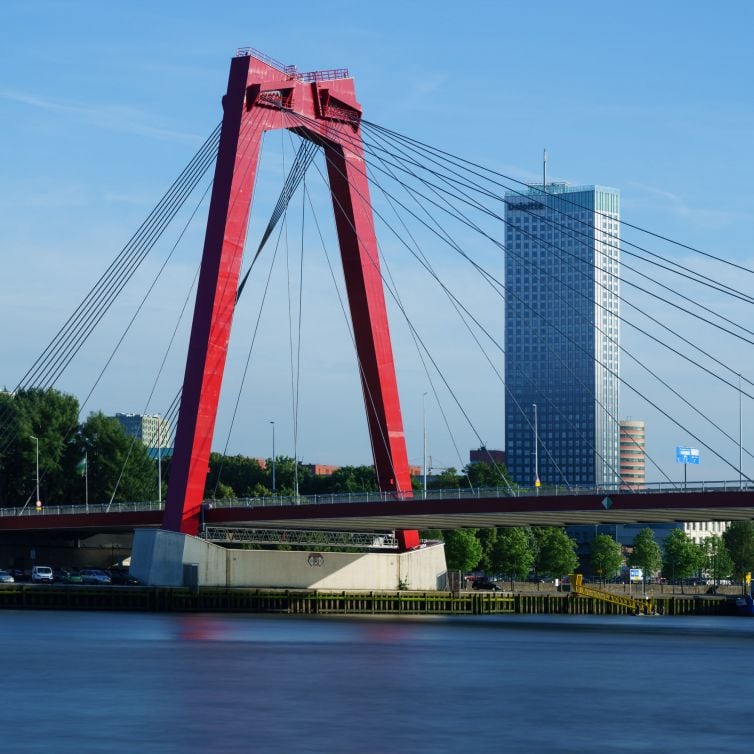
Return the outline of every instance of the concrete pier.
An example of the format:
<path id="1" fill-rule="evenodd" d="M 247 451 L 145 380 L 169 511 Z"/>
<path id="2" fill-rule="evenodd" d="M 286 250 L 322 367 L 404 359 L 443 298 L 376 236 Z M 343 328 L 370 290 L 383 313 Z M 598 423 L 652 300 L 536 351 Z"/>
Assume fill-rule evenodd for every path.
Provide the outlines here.
<path id="1" fill-rule="evenodd" d="M 228 549 L 191 536 L 169 531 L 143 529 L 136 532 L 134 537 L 130 573 L 144 584 L 155 586 L 238 587 L 355 590 L 441 590 L 446 588 L 447 572 L 443 544 L 439 543 L 402 553 L 395 551 L 355 553 L 337 552 Z"/>

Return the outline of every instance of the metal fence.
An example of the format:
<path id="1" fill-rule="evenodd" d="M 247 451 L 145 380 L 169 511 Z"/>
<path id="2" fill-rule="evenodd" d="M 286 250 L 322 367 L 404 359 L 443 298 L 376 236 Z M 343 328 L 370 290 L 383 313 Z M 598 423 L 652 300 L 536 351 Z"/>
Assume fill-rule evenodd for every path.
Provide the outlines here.
<path id="1" fill-rule="evenodd" d="M 642 489 L 625 490 L 619 485 L 607 485 L 595 488 L 559 486 L 534 488 L 516 487 L 511 490 L 507 487 L 461 488 L 422 491 L 417 489 L 410 494 L 391 492 L 359 492 L 322 495 L 302 495 L 294 496 L 272 495 L 262 497 L 204 500 L 206 508 L 242 508 L 275 507 L 294 505 L 323 505 L 369 503 L 384 503 L 402 501 L 496 498 L 532 498 L 547 496 L 565 497 L 570 496 L 601 495 L 608 497 L 616 493 L 634 495 L 663 492 L 668 493 L 691 494 L 701 492 L 754 492 L 754 483 L 734 481 L 691 482 L 687 484 L 667 482 L 645 484 Z M 45 506 L 39 510 L 29 505 L 19 508 L 0 508 L 0 517 L 47 515 L 97 514 L 113 512 L 142 512 L 164 510 L 164 504 L 156 501 L 138 502 L 116 502 L 109 504 L 82 504 Z"/>

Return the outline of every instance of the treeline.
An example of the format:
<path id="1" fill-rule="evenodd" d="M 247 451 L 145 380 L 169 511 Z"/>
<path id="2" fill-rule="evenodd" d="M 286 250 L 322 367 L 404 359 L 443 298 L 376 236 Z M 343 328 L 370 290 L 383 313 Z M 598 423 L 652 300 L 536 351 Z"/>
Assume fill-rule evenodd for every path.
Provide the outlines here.
<path id="1" fill-rule="evenodd" d="M 377 479 L 373 465 L 343 466 L 330 475 L 315 475 L 309 466 L 299 463 L 297 469 L 293 458 L 278 455 L 275 465 L 275 494 L 289 497 L 295 494 L 297 482 L 299 495 L 335 494 L 377 491 Z M 261 497 L 273 494 L 272 485 L 272 459 L 266 459 L 263 465 L 256 459 L 241 455 L 228 456 L 212 453 L 210 457 L 210 469 L 204 494 L 207 499 L 219 499 Z M 444 471 L 442 475 L 430 478 L 427 485 L 429 489 L 453 489 L 461 487 L 506 487 L 507 470 L 503 467 L 484 463 L 468 464 L 460 473 L 451 468 Z M 416 478 L 412 481 L 414 489 L 421 489 L 423 480 Z"/>
<path id="2" fill-rule="evenodd" d="M 739 581 L 754 570 L 754 523 L 750 521 L 732 522 L 721 537 L 712 535 L 698 545 L 680 528 L 672 530 L 660 546 L 651 527 L 642 529 L 629 547 L 623 548 L 611 535 L 599 534 L 592 541 L 586 562 L 580 563 L 577 554 L 577 543 L 562 528 L 549 527 L 483 529 L 463 529 L 447 531 L 427 531 L 422 533 L 423 538 L 444 540 L 448 567 L 466 572 L 480 570 L 488 574 L 521 580 L 533 575 L 545 578 L 559 578 L 577 570 L 585 570 L 598 578 L 609 579 L 617 577 L 626 566 L 640 567 L 647 578 L 661 575 L 670 580 L 686 579 L 695 577 L 718 581 L 734 578 Z"/>
<path id="3" fill-rule="evenodd" d="M 90 502 L 139 501 L 157 498 L 157 478 L 155 462 L 150 459 L 145 447 L 126 434 L 117 420 L 98 413 L 92 413 L 83 423 L 79 422 L 80 407 L 76 398 L 53 389 L 46 390 L 28 389 L 13 394 L 0 393 L 0 416 L 4 428 L 0 438 L 0 507 L 15 507 L 36 503 L 36 467 L 38 442 L 40 498 L 43 505 L 84 504 L 87 484 Z"/>
<path id="4" fill-rule="evenodd" d="M 4 428 L 0 436 L 0 507 L 16 507 L 36 503 L 37 441 L 41 498 L 43 505 L 84 504 L 87 490 L 90 503 L 154 500 L 158 497 L 157 465 L 141 442 L 127 435 L 118 421 L 99 412 L 90 414 L 84 422 L 79 422 L 80 406 L 76 397 L 53 389 L 43 390 L 33 388 L 13 394 L 0 392 L 0 421 Z M 332 494 L 378 490 L 373 466 L 343 466 L 330 476 L 316 476 L 307 465 L 286 456 L 277 456 L 275 463 L 275 495 L 294 495 L 297 487 L 300 495 Z M 226 456 L 212 452 L 205 490 L 205 499 L 266 496 L 273 494 L 271 458 L 261 464 L 254 458 L 240 455 Z M 506 468 L 485 464 L 471 464 L 459 472 L 449 469 L 427 481 L 430 489 L 466 487 L 506 487 Z M 170 475 L 170 460 L 163 459 L 161 497 L 165 498 Z M 421 480 L 414 480 L 414 487 L 421 488 Z"/>
<path id="5" fill-rule="evenodd" d="M 710 536 L 697 545 L 682 529 L 673 529 L 665 539 L 662 548 L 655 540 L 653 531 L 648 528 L 641 530 L 636 536 L 629 563 L 643 568 L 645 576 L 661 575 L 670 580 L 686 579 L 696 577 L 717 581 L 733 578 L 739 582 L 754 569 L 754 522 L 746 520 L 734 522 L 719 536 Z"/>
<path id="6" fill-rule="evenodd" d="M 575 571 L 579 565 L 575 540 L 568 536 L 564 529 L 557 527 L 541 527 L 512 528 L 464 529 L 422 532 L 422 538 L 444 540 L 447 566 L 451 569 L 465 572 L 481 570 L 488 574 L 523 580 L 532 574 L 546 578 L 557 578 Z"/>

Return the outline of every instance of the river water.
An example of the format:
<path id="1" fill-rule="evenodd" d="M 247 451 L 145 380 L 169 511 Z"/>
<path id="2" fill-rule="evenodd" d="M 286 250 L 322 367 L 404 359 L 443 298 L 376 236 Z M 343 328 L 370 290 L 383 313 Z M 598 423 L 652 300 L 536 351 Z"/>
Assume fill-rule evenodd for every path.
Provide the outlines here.
<path id="1" fill-rule="evenodd" d="M 754 620 L 743 618 L 540 616 L 399 619 L 224 615 L 176 615 L 0 611 L 0 658 L 4 681 L 0 713 L 0 752 L 75 752 L 350 752 L 754 752 L 754 679 L 751 668 Z"/>

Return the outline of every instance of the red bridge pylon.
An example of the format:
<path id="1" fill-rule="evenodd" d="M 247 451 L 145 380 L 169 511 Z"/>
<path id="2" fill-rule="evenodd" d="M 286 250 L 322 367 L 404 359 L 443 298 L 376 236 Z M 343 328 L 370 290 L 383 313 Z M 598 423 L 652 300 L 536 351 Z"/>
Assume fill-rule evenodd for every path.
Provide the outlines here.
<path id="1" fill-rule="evenodd" d="M 265 130 L 288 129 L 324 147 L 339 244 L 350 308 L 373 455 L 380 490 L 411 498 L 412 491 L 393 356 L 360 128 L 361 108 L 356 100 L 353 81 L 344 69 L 299 74 L 294 67 L 281 65 L 259 53 L 244 48 L 231 62 L 227 91 L 223 99 L 223 120 L 183 387 L 163 528 L 195 535 L 199 532 L 201 509 L 233 315 L 261 141 Z M 402 550 L 419 544 L 417 531 L 399 532 Z"/>

